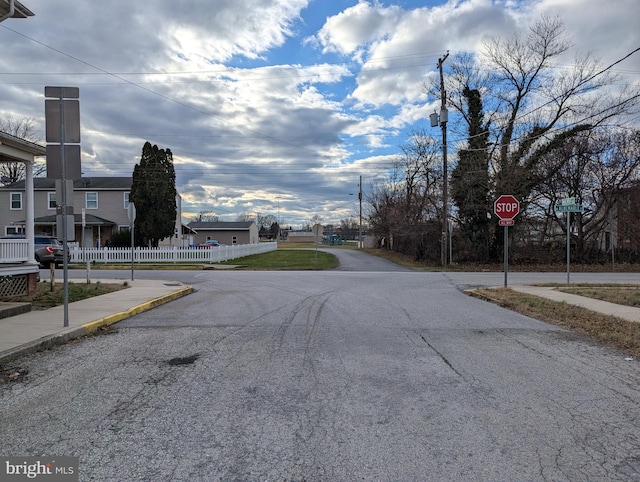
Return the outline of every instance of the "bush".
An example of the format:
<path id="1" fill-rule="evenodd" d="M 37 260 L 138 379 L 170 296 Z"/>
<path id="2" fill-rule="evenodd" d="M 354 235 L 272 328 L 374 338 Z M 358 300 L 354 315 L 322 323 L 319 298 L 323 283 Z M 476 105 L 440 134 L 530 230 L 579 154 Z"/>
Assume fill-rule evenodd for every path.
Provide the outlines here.
<path id="1" fill-rule="evenodd" d="M 113 232 L 112 235 L 109 246 L 114 247 L 131 247 L 131 233 L 129 228 L 125 228 L 118 231 Z"/>

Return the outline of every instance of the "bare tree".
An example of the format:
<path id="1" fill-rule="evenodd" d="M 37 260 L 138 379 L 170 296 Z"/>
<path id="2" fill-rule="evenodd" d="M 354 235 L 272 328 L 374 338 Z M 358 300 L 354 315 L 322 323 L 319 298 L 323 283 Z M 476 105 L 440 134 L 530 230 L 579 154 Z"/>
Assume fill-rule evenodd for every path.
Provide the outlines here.
<path id="1" fill-rule="evenodd" d="M 33 119 L 26 117 L 16 120 L 10 114 L 3 119 L 0 119 L 0 130 L 15 137 L 37 144 L 41 140 L 38 136 Z M 3 162 L 0 158 L 0 183 L 6 185 L 22 180 L 26 178 L 26 167 L 24 163 L 18 162 Z M 34 164 L 33 175 L 38 176 L 46 171 L 46 167 L 43 160 L 39 160 Z"/>
<path id="2" fill-rule="evenodd" d="M 377 185 L 371 192 L 368 200 L 369 206 L 369 221 L 373 233 L 385 241 L 384 246 L 399 252 L 410 255 L 419 260 L 428 258 L 430 254 L 439 252 L 439 231 L 437 227 L 442 214 L 442 172 L 440 164 L 440 149 L 437 143 L 423 131 L 415 131 L 402 150 L 386 183 Z"/>
<path id="3" fill-rule="evenodd" d="M 260 215 L 257 216 L 257 225 L 260 231 L 261 230 L 270 230 L 271 227 L 274 223 L 277 224 L 277 218 L 273 215 L 269 214 L 264 216 Z"/>
<path id="4" fill-rule="evenodd" d="M 216 212 L 208 211 L 201 211 L 196 215 L 194 217 L 194 221 L 201 222 L 218 222 L 219 220 L 219 216 L 214 213 Z"/>
<path id="5" fill-rule="evenodd" d="M 588 55 L 576 56 L 572 66 L 568 68 L 558 68 L 557 64 L 566 62 L 562 58 L 572 46 L 566 36 L 563 23 L 559 19 L 542 16 L 527 31 L 508 38 L 495 38 L 485 43 L 483 52 L 476 57 L 466 53 L 452 58 L 446 82 L 448 94 L 447 102 L 459 115 L 460 123 L 452 122 L 452 127 L 462 138 L 467 130 L 470 136 L 465 156 L 473 152 L 486 152 L 489 172 L 486 189 L 488 195 L 513 194 L 521 201 L 521 220 L 526 218 L 528 205 L 534 200 L 543 184 L 551 182 L 567 160 L 566 156 L 552 154 L 568 143 L 617 120 L 622 121 L 625 115 L 634 111 L 640 99 L 639 91 L 628 88 L 616 90 L 615 76 L 610 73 L 610 68 L 602 68 Z M 489 127 L 485 146 L 473 146 L 472 124 L 477 117 L 469 106 L 470 98 L 465 92 L 480 92 L 485 125 Z M 492 252 L 500 252 L 501 237 L 493 237 Z M 458 170 L 456 174 L 459 180 L 475 175 Z M 486 133 L 481 130 L 474 135 L 483 137 Z M 517 223 L 516 230 L 522 229 L 523 223 Z M 432 93 L 439 94 L 439 89 L 432 89 Z"/>
<path id="6" fill-rule="evenodd" d="M 256 220 L 255 216 L 247 213 L 244 213 L 237 216 L 236 219 L 237 222 L 251 222 Z"/>
<path id="7" fill-rule="evenodd" d="M 558 69 L 554 64 L 572 47 L 566 36 L 563 23 L 557 18 L 543 16 L 538 19 L 526 33 L 519 33 L 509 38 L 495 38 L 485 43 L 483 52 L 477 58 L 465 53 L 452 59 L 451 74 L 447 76 L 448 104 L 460 113 L 463 121 L 469 124 L 467 100 L 464 94 L 465 89 L 477 89 L 482 95 L 482 103 L 488 115 L 486 121 L 491 127 L 488 142 L 491 161 L 493 188 L 497 194 L 513 194 L 526 204 L 531 191 L 545 179 L 538 168 L 547 154 L 560 146 L 567 140 L 612 120 L 633 109 L 639 101 L 638 91 L 624 90 L 612 95 L 605 88 L 612 86 L 616 78 L 588 55 L 576 56 L 572 68 Z M 547 167 L 543 174 L 554 175 Z"/>
<path id="8" fill-rule="evenodd" d="M 566 216 L 555 213 L 554 208 L 565 197 L 574 197 L 578 203 L 585 207 L 585 212 L 572 214 L 572 239 L 575 244 L 574 256 L 579 259 L 596 259 L 604 245 L 605 233 L 611 230 L 612 216 L 625 206 L 616 206 L 619 201 L 620 193 L 636 184 L 640 178 L 640 139 L 637 132 L 603 130 L 577 136 L 549 154 L 547 161 L 549 165 L 554 166 L 561 162 L 562 168 L 540 186 L 532 204 L 538 208 L 538 213 L 543 214 L 545 220 L 539 231 L 543 236 L 543 242 L 562 244 L 566 238 Z M 558 161 L 555 157 L 561 157 L 562 161 Z"/>

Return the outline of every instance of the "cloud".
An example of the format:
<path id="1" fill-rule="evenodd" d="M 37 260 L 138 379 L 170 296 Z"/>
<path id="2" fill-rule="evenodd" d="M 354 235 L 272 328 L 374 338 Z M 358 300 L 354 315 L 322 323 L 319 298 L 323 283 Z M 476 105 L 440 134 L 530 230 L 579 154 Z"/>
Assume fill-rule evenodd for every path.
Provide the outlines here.
<path id="1" fill-rule="evenodd" d="M 280 215 L 296 225 L 318 213 L 327 221 L 342 215 L 360 175 L 380 179 L 412 130 L 424 126 L 438 102 L 427 94 L 427 86 L 438 77 L 437 62 L 446 52 L 479 52 L 486 39 L 525 31 L 529 22 L 544 12 L 561 16 L 575 46 L 559 68 L 569 65 L 577 51 L 591 51 L 607 65 L 640 46 L 635 0 L 620 0 L 613 6 L 594 0 L 544 0 L 520 1 L 496 0 L 404 1 L 212 0 L 133 2 L 73 2 L 69 0 L 26 0 L 35 17 L 0 23 L 0 116 L 31 117 L 44 134 L 43 93 L 44 85 L 67 85 L 80 87 L 83 169 L 87 175 L 131 175 L 145 140 L 172 150 L 184 209 L 188 212 L 217 211 L 231 221 L 240 212 L 274 213 L 279 195 Z M 623 84 L 639 83 L 640 53 L 617 67 Z"/>

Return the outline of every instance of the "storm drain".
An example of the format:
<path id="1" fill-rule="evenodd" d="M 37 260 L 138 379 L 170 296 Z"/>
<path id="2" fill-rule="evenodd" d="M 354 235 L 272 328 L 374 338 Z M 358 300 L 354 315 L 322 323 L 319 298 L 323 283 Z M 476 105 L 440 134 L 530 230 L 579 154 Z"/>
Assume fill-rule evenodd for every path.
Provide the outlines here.
<path id="1" fill-rule="evenodd" d="M 195 354 L 190 356 L 184 357 L 179 357 L 173 358 L 167 361 L 167 364 L 171 366 L 179 366 L 188 365 L 192 364 L 199 358 L 200 354 Z"/>

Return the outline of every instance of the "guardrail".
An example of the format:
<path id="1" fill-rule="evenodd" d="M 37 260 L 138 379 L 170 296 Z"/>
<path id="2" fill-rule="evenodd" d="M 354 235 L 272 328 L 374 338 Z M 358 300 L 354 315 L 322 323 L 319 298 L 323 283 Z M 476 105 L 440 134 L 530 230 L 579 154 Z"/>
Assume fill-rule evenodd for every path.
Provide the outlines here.
<path id="1" fill-rule="evenodd" d="M 116 248 L 112 247 L 94 248 L 71 247 L 69 251 L 69 260 L 73 263 L 95 262 L 100 263 L 131 263 L 133 251 L 133 263 L 217 263 L 255 254 L 259 254 L 272 251 L 277 249 L 277 242 L 265 243 L 195 248 L 170 247 L 148 248 L 139 247 L 131 248 Z"/>
<path id="2" fill-rule="evenodd" d="M 27 239 L 0 239 L 0 264 L 10 264 L 26 262 L 29 260 L 29 247 Z"/>

